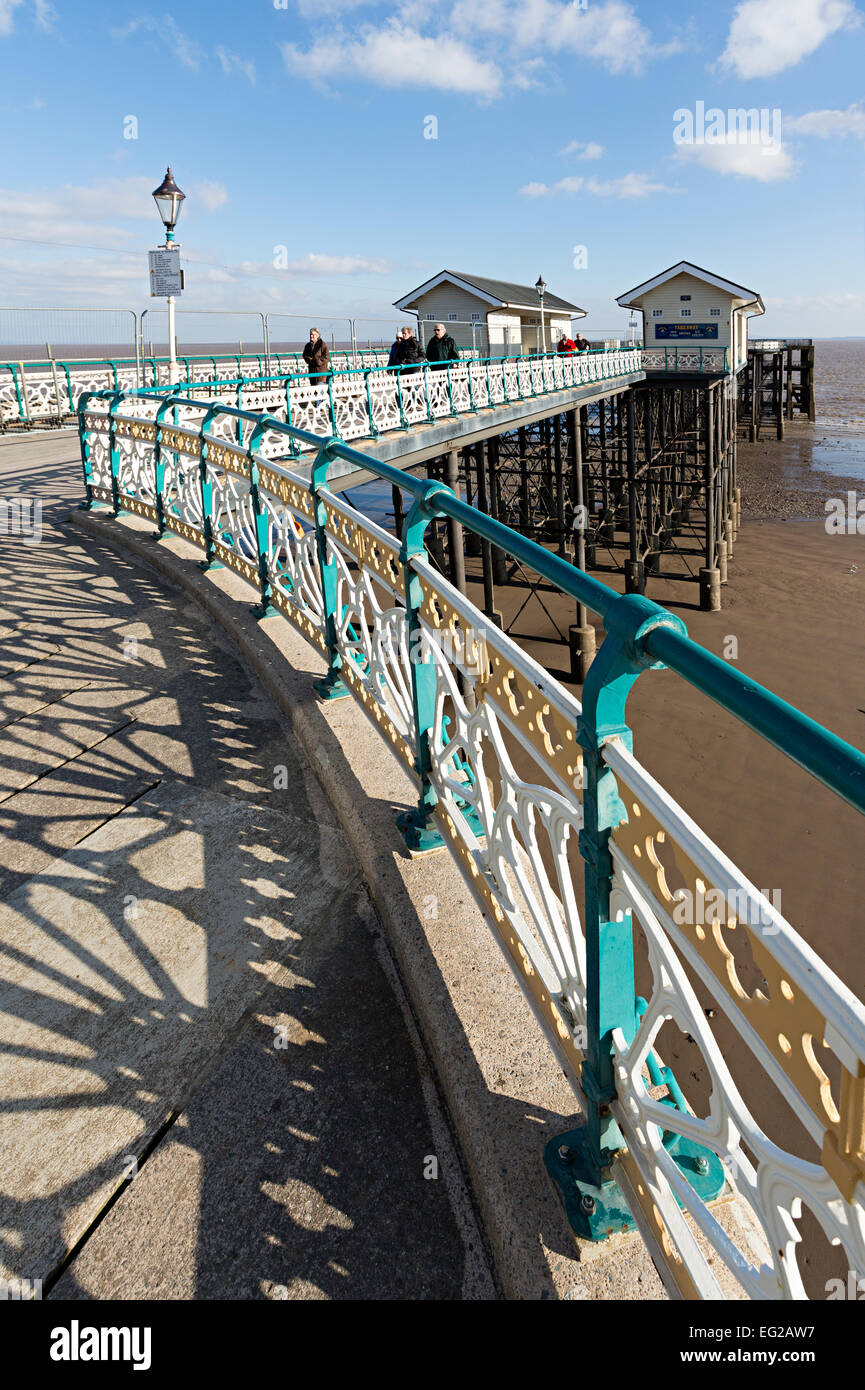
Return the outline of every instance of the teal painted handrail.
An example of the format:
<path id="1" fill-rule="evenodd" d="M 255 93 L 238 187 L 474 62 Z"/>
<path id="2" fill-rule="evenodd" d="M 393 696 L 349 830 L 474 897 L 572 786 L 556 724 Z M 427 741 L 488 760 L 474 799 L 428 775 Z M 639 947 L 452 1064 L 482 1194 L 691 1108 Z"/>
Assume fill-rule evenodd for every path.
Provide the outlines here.
<path id="1" fill-rule="evenodd" d="M 645 669 L 658 660 L 762 737 L 856 809 L 865 814 L 865 755 L 764 687 L 701 646 L 684 632 L 663 625 L 647 627 L 647 619 L 668 620 L 678 627 L 681 621 L 660 605 L 641 598 L 641 624 L 646 634 L 634 638 L 632 658 Z M 443 485 L 436 485 L 434 497 L 427 505 L 429 517 L 449 517 L 520 561 L 607 621 L 613 608 L 622 604 L 622 595 L 508 526 L 477 510 Z M 336 439 L 327 439 L 269 417 L 223 404 L 221 412 L 259 426 L 265 417 L 269 428 L 327 454 L 329 460 L 339 458 L 401 488 L 421 504 L 428 495 L 429 483 Z M 187 397 L 171 396 L 171 404 L 203 409 L 203 403 Z M 143 396 L 166 401 L 160 393 L 141 391 L 127 393 L 131 400 Z M 116 393 L 95 392 L 85 399 L 116 399 Z M 87 402 L 79 405 L 80 419 Z"/>
<path id="2" fill-rule="evenodd" d="M 1 363 L 0 365 L 9 370 L 11 374 L 18 406 L 20 420 L 26 420 L 26 415 L 18 378 L 18 374 L 15 363 Z"/>

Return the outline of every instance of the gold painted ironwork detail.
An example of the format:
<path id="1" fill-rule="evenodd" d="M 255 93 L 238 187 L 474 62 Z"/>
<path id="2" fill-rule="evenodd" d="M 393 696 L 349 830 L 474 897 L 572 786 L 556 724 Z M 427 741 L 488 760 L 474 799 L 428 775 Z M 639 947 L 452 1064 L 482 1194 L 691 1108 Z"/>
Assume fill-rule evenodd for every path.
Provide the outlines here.
<path id="1" fill-rule="evenodd" d="M 419 615 L 436 634 L 448 634 L 456 662 L 469 671 L 481 672 L 475 678 L 474 690 L 477 701 L 489 699 L 511 720 L 537 754 L 540 762 L 548 764 L 568 787 L 581 795 L 583 783 L 583 756 L 577 741 L 575 724 L 551 703 L 543 691 L 536 687 L 529 678 L 513 668 L 510 655 L 498 647 L 494 637 L 486 631 L 482 640 L 445 596 L 433 587 L 424 576 L 419 576 L 423 595 Z"/>
<path id="2" fill-rule="evenodd" d="M 672 1276 L 684 1300 L 691 1301 L 701 1301 L 701 1296 L 694 1281 L 671 1239 L 665 1223 L 651 1194 L 647 1189 L 643 1178 L 631 1154 L 624 1150 L 619 1156 L 619 1160 L 629 1179 L 639 1205 L 662 1248 L 666 1259 L 666 1269 Z"/>
<path id="3" fill-rule="evenodd" d="M 259 486 L 292 510 L 300 514 L 312 522 L 314 518 L 312 499 L 308 486 L 299 484 L 279 474 L 264 466 L 259 465 Z"/>
<path id="4" fill-rule="evenodd" d="M 188 455 L 196 457 L 200 455 L 202 441 L 200 436 L 174 427 L 166 427 L 164 424 L 161 428 L 162 436 L 161 442 L 163 447 Z"/>
<path id="5" fill-rule="evenodd" d="M 611 838 L 672 917 L 678 901 L 669 885 L 657 846 L 666 844 L 693 902 L 700 898 L 705 904 L 706 921 L 677 924 L 725 992 L 739 1008 L 824 1129 L 824 1161 L 828 1154 L 827 1170 L 848 1193 L 865 1174 L 865 1076 L 860 1062 L 858 1076 L 852 1076 L 841 1059 L 840 1110 L 832 1095 L 831 1083 L 814 1053 L 814 1041 L 825 1044 L 826 1018 L 800 986 L 791 981 L 754 929 L 730 910 L 728 895 L 706 879 L 683 848 L 668 833 L 617 774 L 620 794 L 629 818 L 614 829 Z M 723 933 L 742 929 L 747 936 L 755 965 L 762 975 L 768 994 L 758 987 L 749 993 L 740 980 L 735 958 Z M 714 909 L 719 897 L 728 905 L 723 920 Z"/>
<path id="6" fill-rule="evenodd" d="M 248 480 L 250 476 L 250 470 L 248 457 L 242 450 L 234 449 L 224 442 L 218 442 L 208 439 L 206 460 L 209 468 L 220 469 Z"/>
<path id="7" fill-rule="evenodd" d="M 382 538 L 363 527 L 360 523 L 343 515 L 325 495 L 321 495 L 327 515 L 327 531 L 339 545 L 350 552 L 364 568 L 376 575 L 389 589 L 402 591 L 402 567 L 399 561 L 399 549 L 396 544 L 390 545 Z"/>

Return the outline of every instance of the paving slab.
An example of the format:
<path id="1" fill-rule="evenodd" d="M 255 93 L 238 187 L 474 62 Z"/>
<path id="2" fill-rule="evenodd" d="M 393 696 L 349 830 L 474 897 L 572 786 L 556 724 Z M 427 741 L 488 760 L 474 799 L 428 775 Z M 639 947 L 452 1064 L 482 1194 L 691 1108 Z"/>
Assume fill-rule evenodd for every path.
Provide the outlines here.
<path id="1" fill-rule="evenodd" d="M 52 1299 L 452 1299 L 490 1295 L 490 1281 L 465 1288 L 472 1252 L 465 1252 L 441 1173 L 428 1179 L 429 1161 L 447 1163 L 424 1115 L 413 1102 L 417 1067 L 402 1024 L 388 1003 L 390 986 L 376 959 L 376 941 L 365 923 L 374 921 L 364 894 L 345 893 L 337 912 L 295 944 L 298 960 L 268 983 L 249 1020 L 153 1155 L 146 1162 L 51 1293 Z"/>
<path id="2" fill-rule="evenodd" d="M 48 705 L 37 713 L 24 716 L 0 729 L 0 802 L 11 795 L 65 764 L 128 724 L 130 720 L 123 716 L 118 719 L 95 710 L 76 709 L 63 700 Z"/>

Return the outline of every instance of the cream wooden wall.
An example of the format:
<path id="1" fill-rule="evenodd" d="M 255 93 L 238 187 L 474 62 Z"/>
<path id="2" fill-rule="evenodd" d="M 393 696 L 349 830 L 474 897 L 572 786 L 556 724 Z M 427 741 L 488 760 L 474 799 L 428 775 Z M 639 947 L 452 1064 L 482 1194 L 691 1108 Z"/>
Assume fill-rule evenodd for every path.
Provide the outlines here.
<path id="1" fill-rule="evenodd" d="M 735 300 L 728 294 L 686 273 L 678 276 L 644 295 L 642 301 L 646 336 L 645 345 L 672 346 L 689 340 L 657 339 L 655 332 L 658 323 L 709 323 L 714 322 L 709 312 L 710 308 L 720 308 L 722 313 L 718 323 L 718 339 L 690 340 L 698 344 L 702 341 L 709 345 L 732 347 L 732 317 Z M 680 298 L 681 294 L 691 294 L 690 302 L 683 304 Z M 690 308 L 690 318 L 682 318 L 681 308 Z M 663 314 L 660 320 L 653 316 L 654 309 L 661 309 Z"/>

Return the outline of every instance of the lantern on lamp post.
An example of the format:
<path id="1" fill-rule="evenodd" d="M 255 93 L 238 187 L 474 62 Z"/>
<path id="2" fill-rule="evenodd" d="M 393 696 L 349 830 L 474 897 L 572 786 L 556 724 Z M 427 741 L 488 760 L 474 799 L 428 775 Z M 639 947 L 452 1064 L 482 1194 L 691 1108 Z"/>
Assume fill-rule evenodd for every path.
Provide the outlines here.
<path id="1" fill-rule="evenodd" d="M 539 297 L 540 305 L 541 345 L 541 352 L 546 353 L 544 313 L 544 296 L 547 286 L 541 275 L 535 285 Z"/>
<path id="2" fill-rule="evenodd" d="M 186 196 L 176 183 L 169 165 L 162 183 L 152 193 L 161 220 L 165 228 L 166 239 L 164 250 L 179 250 L 174 240 L 174 231 Z M 175 294 L 167 295 L 169 351 L 169 381 L 171 385 L 177 384 L 179 377 L 176 352 L 175 315 Z"/>

